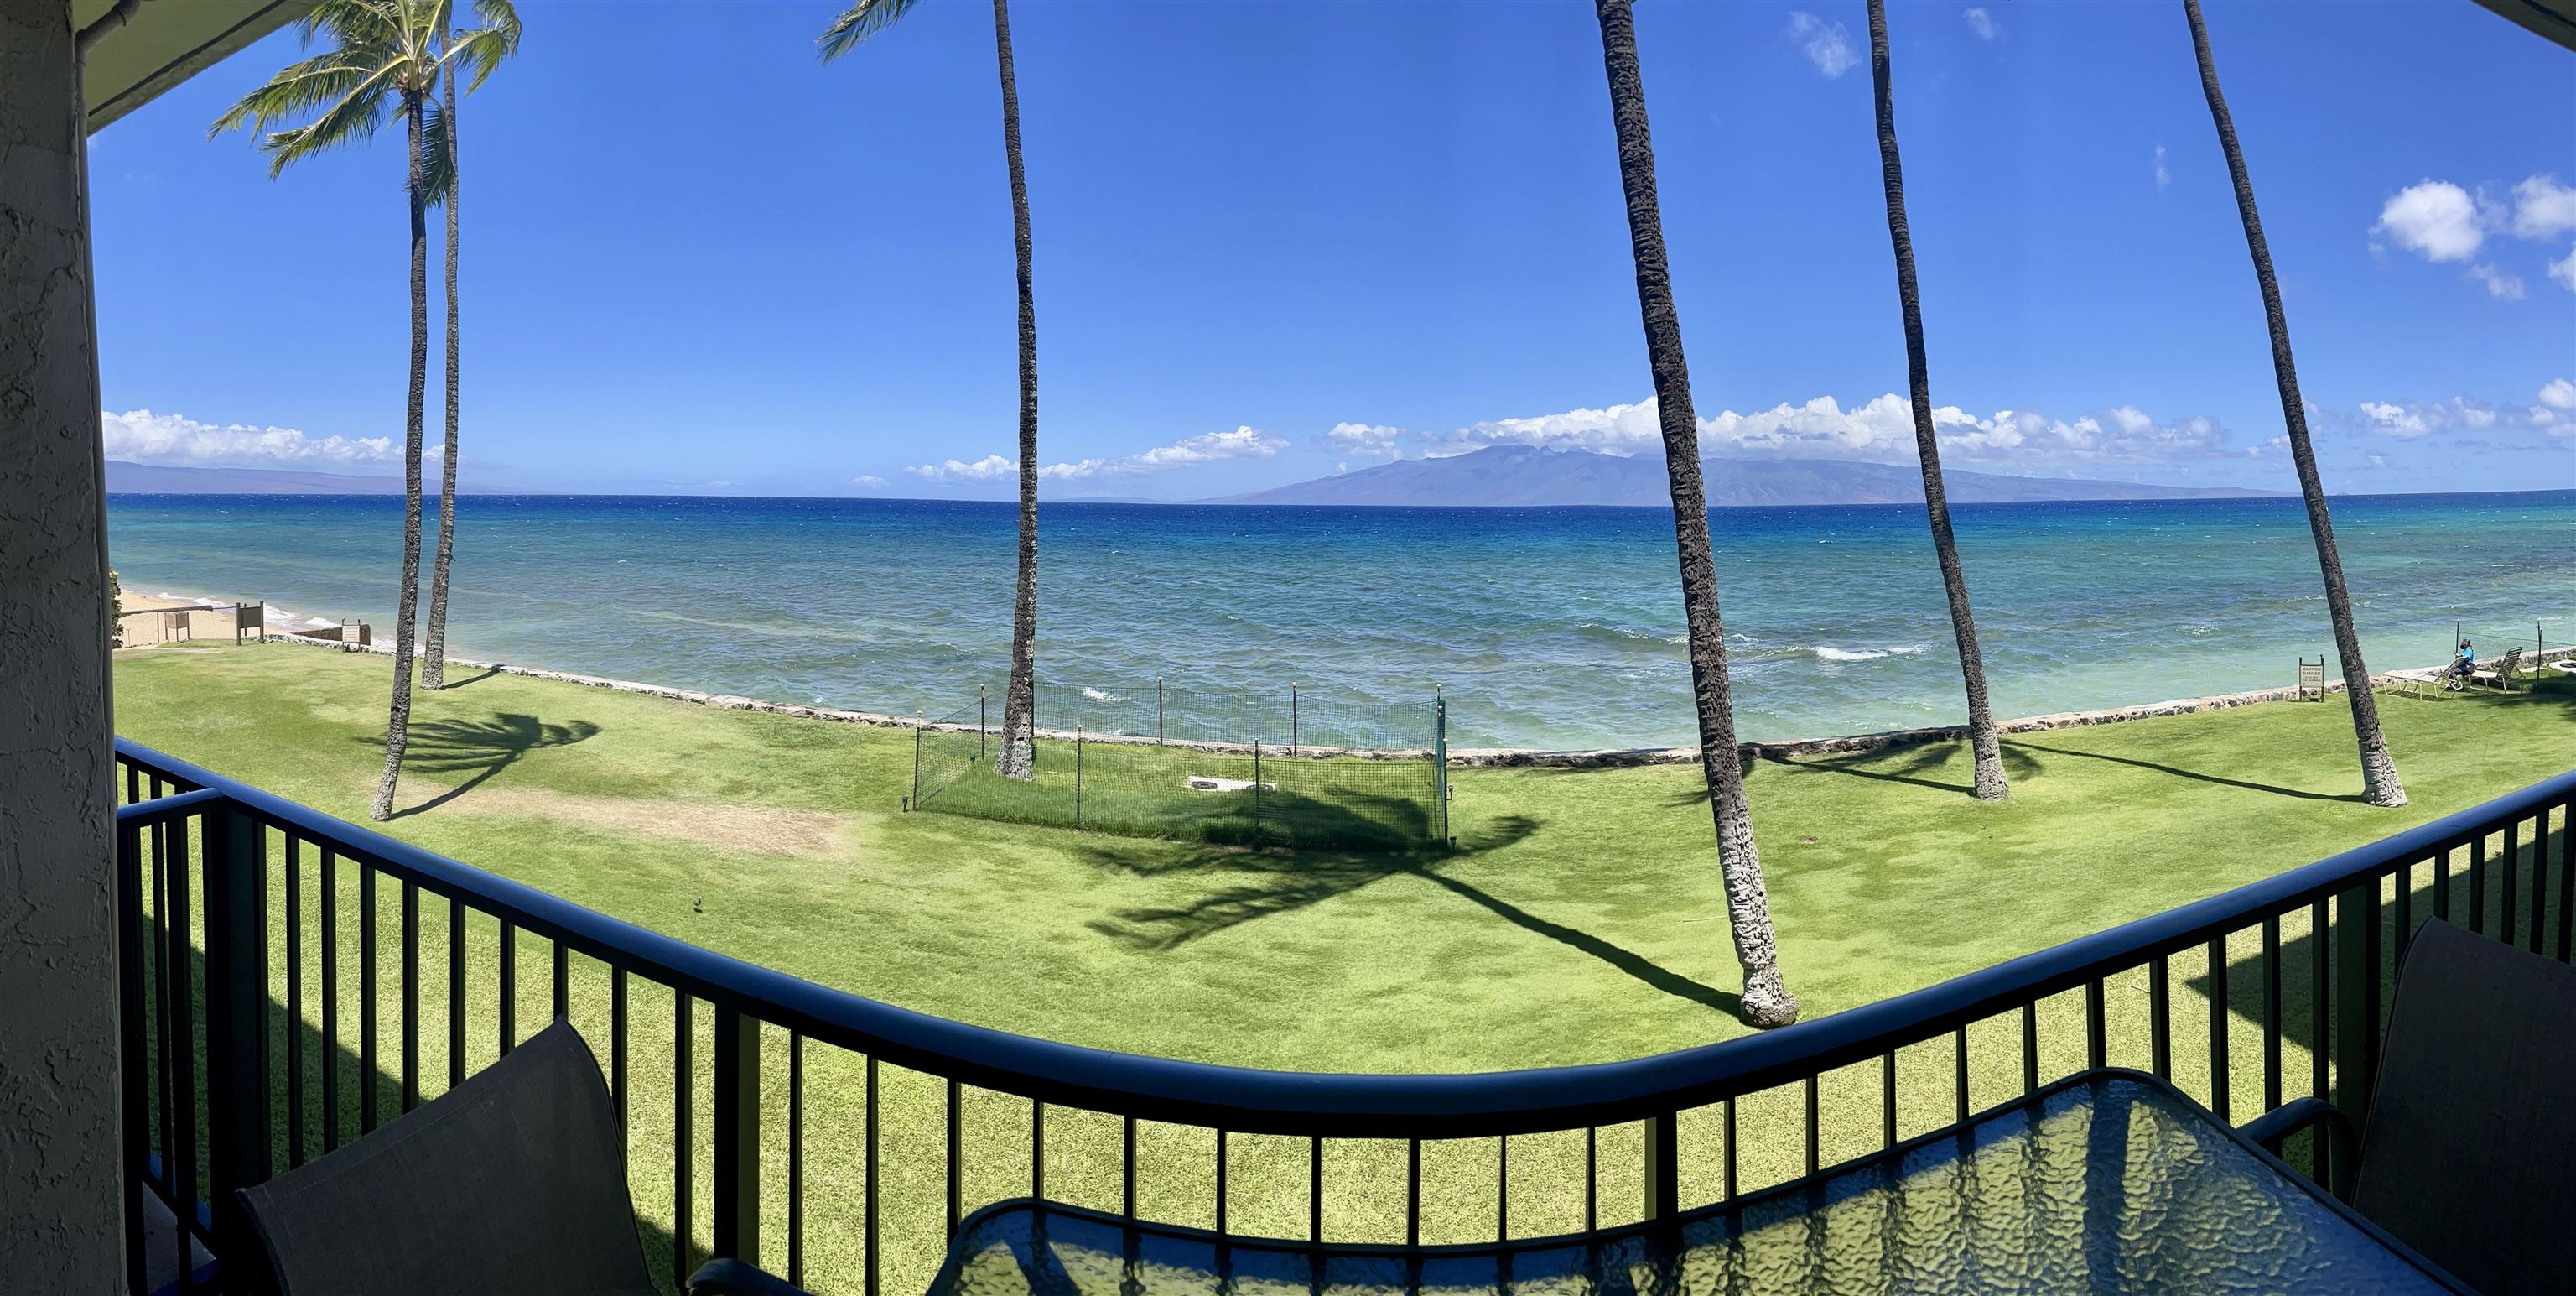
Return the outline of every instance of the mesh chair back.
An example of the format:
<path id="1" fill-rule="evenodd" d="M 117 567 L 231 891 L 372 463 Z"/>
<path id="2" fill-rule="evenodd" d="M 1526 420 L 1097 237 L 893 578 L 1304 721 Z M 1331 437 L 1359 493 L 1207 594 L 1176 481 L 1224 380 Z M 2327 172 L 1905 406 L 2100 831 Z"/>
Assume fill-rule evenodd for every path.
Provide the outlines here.
<path id="1" fill-rule="evenodd" d="M 558 1021 L 452 1091 L 292 1172 L 240 1193 L 282 1296 L 367 1292 L 375 1296 L 478 1296 L 506 1292 L 649 1296 L 655 1289 L 644 1262 L 626 1181 L 623 1134 L 591 1049 L 570 1025 Z"/>
<path id="2" fill-rule="evenodd" d="M 2568 1292 L 2567 1227 L 2576 1217 L 2576 969 L 2436 920 L 2425 923 L 2406 952 L 2396 986 L 2381 1067 L 2366 1129 L 2352 1204 L 2361 1212 L 2486 1296 Z"/>

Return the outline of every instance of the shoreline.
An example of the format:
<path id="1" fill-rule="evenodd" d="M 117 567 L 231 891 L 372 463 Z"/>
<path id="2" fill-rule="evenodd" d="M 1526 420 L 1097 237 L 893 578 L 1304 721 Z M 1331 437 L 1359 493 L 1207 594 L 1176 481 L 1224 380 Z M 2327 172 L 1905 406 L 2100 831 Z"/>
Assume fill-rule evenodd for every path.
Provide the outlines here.
<path id="1" fill-rule="evenodd" d="M 972 726 L 921 723 L 917 717 L 848 709 L 774 702 L 735 694 L 715 693 L 451 655 L 448 665 L 727 709 L 884 728 L 972 732 Z M 1447 763 L 1457 767 L 1596 769 L 1691 763 L 1700 759 L 1699 746 L 1573 749 L 1517 748 L 1450 748 Z M 2300 697 L 2296 685 L 2174 699 L 2102 709 L 2059 712 L 1999 721 L 2000 734 L 2033 733 L 2215 711 Z M 1739 743 L 1740 758 L 1747 762 L 1871 752 L 1966 738 L 1965 723 L 1878 731 L 1803 739 Z M 1245 754 L 1253 744 L 1198 740 L 1156 740 L 1140 736 L 1083 734 L 1083 742 L 1165 747 L 1216 754 Z M 1357 748 L 1307 745 L 1298 748 L 1300 755 L 1390 761 L 1428 759 L 1430 748 Z M 379 643 L 362 646 L 304 636 L 271 620 L 267 634 L 283 642 L 314 648 L 392 656 L 393 648 Z M 2374 673 L 2374 685 L 2399 680 L 2428 680 L 2441 674 L 2447 664 Z M 2576 647 L 2552 648 L 2527 659 L 2535 663 L 2576 658 Z M 1071 742 L 1076 732 L 1040 729 L 1037 736 Z M 2345 690 L 2340 678 L 2329 678 L 2323 687 L 2329 695 Z"/>

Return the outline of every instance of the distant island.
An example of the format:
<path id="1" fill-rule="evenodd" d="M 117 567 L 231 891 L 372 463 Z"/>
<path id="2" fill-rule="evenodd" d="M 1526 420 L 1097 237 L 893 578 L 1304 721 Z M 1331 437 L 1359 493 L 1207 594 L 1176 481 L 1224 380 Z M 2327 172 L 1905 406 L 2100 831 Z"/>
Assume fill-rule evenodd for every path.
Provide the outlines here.
<path id="1" fill-rule="evenodd" d="M 1457 456 L 1396 462 L 1273 489 L 1202 501 L 1217 504 L 1360 506 L 1499 507 L 1598 506 L 1670 507 L 1665 464 L 1652 454 L 1626 458 L 1592 451 L 1497 445 Z M 1709 458 L 1704 463 L 1708 503 L 1713 507 L 1916 503 L 1925 498 L 1917 466 L 1818 459 Z M 1992 503 L 2272 497 L 2283 493 L 2232 487 L 2190 487 L 2066 478 L 2034 478 L 1953 470 L 1943 473 L 1953 503 Z"/>
<path id="2" fill-rule="evenodd" d="M 400 478 L 289 470 L 149 465 L 108 459 L 105 464 L 105 491 L 114 494 L 285 494 L 299 495 L 404 494 L 405 482 Z M 516 490 L 459 482 L 459 494 L 519 494 Z M 439 482 L 435 470 L 425 471 L 425 488 L 434 498 Z"/>

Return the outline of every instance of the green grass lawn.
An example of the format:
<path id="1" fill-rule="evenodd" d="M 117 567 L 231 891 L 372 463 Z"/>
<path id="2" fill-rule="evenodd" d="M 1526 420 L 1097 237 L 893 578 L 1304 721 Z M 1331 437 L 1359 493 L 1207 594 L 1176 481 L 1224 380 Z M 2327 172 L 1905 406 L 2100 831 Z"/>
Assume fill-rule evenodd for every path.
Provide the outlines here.
<path id="1" fill-rule="evenodd" d="M 1741 1034 L 1728 1008 L 1736 979 L 1704 794 L 1695 768 L 1453 771 L 1455 853 L 1259 853 L 899 810 L 912 775 L 912 736 L 489 674 L 420 698 L 394 835 L 648 927 L 849 991 L 952 1018 L 1093 1046 L 1260 1067 L 1413 1072 L 1496 1069 L 1626 1058 Z M 2562 679 L 2532 696 L 2386 700 L 2382 713 L 2413 804 L 2398 811 L 2363 806 L 2346 707 L 2295 702 L 2027 736 L 2005 744 L 2014 796 L 1996 807 L 1965 796 L 1970 762 L 1957 744 L 1755 767 L 1749 785 L 1788 981 L 1811 1017 L 1856 1006 L 2221 891 L 2391 833 L 2562 771 L 2576 731 L 2576 689 Z M 158 648 L 117 655 L 116 724 L 125 736 L 334 814 L 362 821 L 379 763 L 387 660 L 282 646 Z M 853 1287 L 856 1060 L 807 1051 L 809 1276 L 821 1288 Z M 887 1071 L 888 1279 L 917 1286 L 938 1253 L 938 1085 Z M 1232 1211 L 1237 1229 L 1289 1236 L 1303 1232 L 1304 1144 L 1237 1138 Z M 1331 1144 L 1331 1235 L 1384 1237 L 1390 1191 L 1400 1209 L 1402 1145 Z M 1426 1241 L 1492 1234 L 1492 1143 L 1431 1148 Z M 970 1093 L 968 1203 L 1027 1191 L 1026 1104 Z M 1580 1218 L 1564 1169 L 1581 1144 L 1542 1137 L 1512 1141 L 1514 1234 L 1553 1232 Z M 1049 1190 L 1070 1200 L 1115 1204 L 1115 1124 L 1049 1112 Z M 1149 1128 L 1143 1201 L 1164 1218 L 1207 1223 L 1206 1132 Z M 1746 1187 L 1795 1171 L 1798 1107 L 1745 1101 Z M 1827 1088 L 1827 1157 L 1876 1145 L 1876 1068 Z M 1975 1045 L 1979 1106 L 2018 1091 L 2017 1034 L 1998 1022 L 1999 1056 Z M 669 1140 L 637 1137 L 638 1207 L 669 1220 Z M 520 1034 L 550 1015 L 543 943 L 519 951 Z M 2144 1059 L 2144 995 L 2115 985 L 2114 1061 Z M 1634 1167 L 1604 1135 L 1603 1202 L 1634 1203 Z M 605 989 L 577 967 L 573 1018 L 603 1041 Z M 2047 1075 L 2080 1066 L 2080 1032 L 2049 1018 Z M 675 1029 L 667 994 L 657 1017 L 638 1000 L 637 1065 Z M 444 986 L 444 912 L 425 915 L 426 984 Z M 445 1025 L 424 1024 L 426 1092 L 443 1090 Z M 658 1100 L 638 1080 L 637 1129 L 673 1109 L 666 1061 Z M 2188 959 L 2175 962 L 2177 1013 L 2205 1013 Z M 1908 1133 L 1946 1118 L 1946 1077 L 1938 1101 L 1902 1113 Z M 765 1101 L 783 1101 L 783 1049 L 773 1045 Z M 1945 1044 L 1902 1065 L 1947 1077 Z M 474 1003 L 490 1004 L 490 968 L 476 964 Z M 2236 1081 L 2240 1120 L 2260 1084 Z"/>

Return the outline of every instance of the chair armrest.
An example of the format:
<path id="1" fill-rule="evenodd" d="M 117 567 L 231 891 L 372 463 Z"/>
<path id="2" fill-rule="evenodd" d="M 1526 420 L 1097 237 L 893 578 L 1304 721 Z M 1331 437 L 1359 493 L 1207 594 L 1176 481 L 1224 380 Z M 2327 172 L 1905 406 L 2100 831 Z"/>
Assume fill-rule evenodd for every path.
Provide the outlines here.
<path id="1" fill-rule="evenodd" d="M 687 1289 L 690 1296 L 810 1296 L 802 1289 L 738 1259 L 719 1258 L 704 1265 L 690 1278 Z"/>
<path id="2" fill-rule="evenodd" d="M 2357 1166 L 2357 1132 L 2347 1112 L 2313 1095 L 2293 1100 L 2237 1128 L 2243 1137 L 2277 1156 L 2289 1135 L 2322 1123 L 2333 1147 L 2334 1183 L 2327 1186 L 2339 1198 L 2348 1198 L 2352 1178 Z"/>

